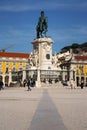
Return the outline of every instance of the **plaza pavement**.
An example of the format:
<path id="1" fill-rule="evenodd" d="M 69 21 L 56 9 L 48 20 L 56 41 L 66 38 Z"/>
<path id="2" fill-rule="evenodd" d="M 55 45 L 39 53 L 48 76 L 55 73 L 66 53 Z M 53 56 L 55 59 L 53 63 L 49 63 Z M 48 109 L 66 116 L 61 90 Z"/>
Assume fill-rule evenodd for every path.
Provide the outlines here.
<path id="1" fill-rule="evenodd" d="M 82 89 L 78 88 L 74 89 L 71 90 L 68 86 L 68 88 L 60 86 L 54 86 L 53 85 L 46 87 L 46 86 L 39 88 L 32 88 L 32 91 L 27 91 L 27 87 L 24 88 L 24 87 L 7 88 L 1 91 L 0 92 L 0 130 L 87 130 L 87 88 Z"/>

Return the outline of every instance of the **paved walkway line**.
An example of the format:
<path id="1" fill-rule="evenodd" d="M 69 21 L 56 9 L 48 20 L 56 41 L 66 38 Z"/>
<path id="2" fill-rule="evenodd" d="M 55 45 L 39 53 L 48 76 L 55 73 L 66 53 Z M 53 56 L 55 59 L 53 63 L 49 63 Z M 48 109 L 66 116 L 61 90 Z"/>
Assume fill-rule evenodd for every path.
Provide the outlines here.
<path id="1" fill-rule="evenodd" d="M 31 124 L 29 128 L 29 130 L 67 130 L 66 127 L 65 127 L 61 117 L 56 108 L 54 104 L 51 99 L 51 97 L 50 97 L 48 92 L 46 88 L 43 92 L 43 96 L 42 97 L 35 113 L 31 122 Z"/>

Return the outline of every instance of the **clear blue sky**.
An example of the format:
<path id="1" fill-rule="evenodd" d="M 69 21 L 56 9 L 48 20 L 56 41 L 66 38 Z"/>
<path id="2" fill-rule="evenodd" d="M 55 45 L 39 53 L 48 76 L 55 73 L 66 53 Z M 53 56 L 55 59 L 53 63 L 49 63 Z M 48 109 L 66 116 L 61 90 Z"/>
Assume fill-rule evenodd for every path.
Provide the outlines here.
<path id="1" fill-rule="evenodd" d="M 50 36 L 53 40 L 54 41 L 53 46 L 53 53 L 55 52 L 59 52 L 62 47 L 70 45 L 73 43 L 82 43 L 87 42 L 87 0 L 41 0 L 0 0 L 0 49 L 7 47 L 10 45 L 14 45 L 12 47 L 7 49 L 6 51 L 10 52 L 14 52 L 29 53 L 33 50 L 32 43 L 31 45 L 32 40 L 36 38 L 36 27 L 38 19 L 38 18 L 40 15 L 41 10 L 44 10 L 45 14 L 48 18 L 48 29 L 47 36 Z"/>

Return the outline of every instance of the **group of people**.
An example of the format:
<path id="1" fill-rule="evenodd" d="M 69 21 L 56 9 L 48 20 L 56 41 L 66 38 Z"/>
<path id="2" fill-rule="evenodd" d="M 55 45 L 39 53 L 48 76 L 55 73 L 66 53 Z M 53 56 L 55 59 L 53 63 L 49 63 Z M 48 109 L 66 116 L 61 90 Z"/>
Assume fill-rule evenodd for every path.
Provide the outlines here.
<path id="1" fill-rule="evenodd" d="M 73 89 L 76 89 L 76 82 L 72 79 L 68 82 L 67 80 L 66 83 L 65 85 L 67 86 L 70 86 L 72 90 Z M 80 85 L 81 89 L 85 88 L 84 87 L 84 81 L 82 79 Z M 63 85 L 64 85 L 64 84 L 63 83 Z"/>
<path id="2" fill-rule="evenodd" d="M 72 78 L 70 82 L 71 89 L 76 88 L 76 84 L 74 80 Z M 80 85 L 81 89 L 85 88 L 84 87 L 84 81 L 82 79 Z"/>
<path id="3" fill-rule="evenodd" d="M 34 81 L 31 77 L 31 79 L 24 79 L 23 84 L 24 88 L 26 85 L 28 87 L 28 91 L 31 91 L 31 87 L 34 87 L 35 85 L 35 79 Z"/>

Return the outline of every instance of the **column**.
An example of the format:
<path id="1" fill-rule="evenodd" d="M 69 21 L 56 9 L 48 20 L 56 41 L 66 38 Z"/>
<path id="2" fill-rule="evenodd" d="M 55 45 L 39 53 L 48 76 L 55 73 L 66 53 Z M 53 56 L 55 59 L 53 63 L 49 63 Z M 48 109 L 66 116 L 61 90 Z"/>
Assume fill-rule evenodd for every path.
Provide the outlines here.
<path id="1" fill-rule="evenodd" d="M 9 80 L 8 84 L 9 86 L 12 81 L 12 73 L 10 69 L 9 74 Z"/>
<path id="2" fill-rule="evenodd" d="M 3 80 L 2 78 L 3 86 L 4 88 L 5 86 L 5 74 L 3 74 Z"/>
<path id="3" fill-rule="evenodd" d="M 73 79 L 73 70 L 70 70 L 70 80 Z"/>
<path id="4" fill-rule="evenodd" d="M 36 87 L 41 87 L 40 74 L 40 69 L 38 67 L 37 72 L 37 76 Z"/>
<path id="5" fill-rule="evenodd" d="M 23 70 L 23 76 L 22 80 L 24 81 L 25 78 L 26 80 L 26 72 L 27 71 Z"/>

